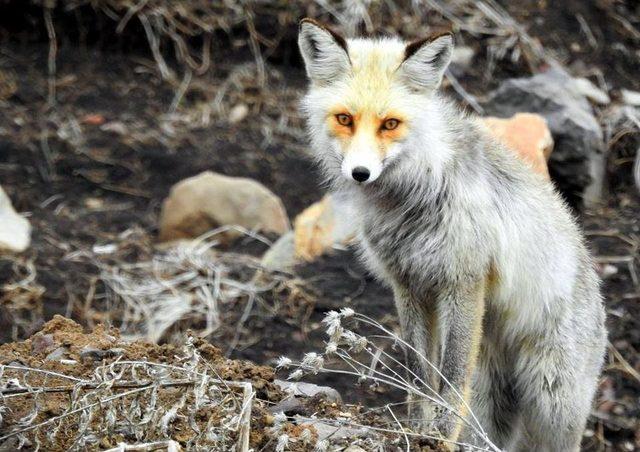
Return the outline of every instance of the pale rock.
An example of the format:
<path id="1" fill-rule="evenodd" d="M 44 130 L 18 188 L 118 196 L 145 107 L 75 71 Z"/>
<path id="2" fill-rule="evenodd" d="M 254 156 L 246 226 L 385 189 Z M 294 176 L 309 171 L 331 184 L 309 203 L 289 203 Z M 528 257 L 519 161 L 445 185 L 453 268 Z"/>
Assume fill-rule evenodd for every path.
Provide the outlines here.
<path id="1" fill-rule="evenodd" d="M 244 120 L 248 116 L 249 112 L 249 108 L 245 103 L 240 103 L 231 108 L 230 112 L 229 110 L 228 120 L 230 124 L 236 124 Z"/>
<path id="2" fill-rule="evenodd" d="M 577 92 L 586 97 L 595 103 L 601 105 L 608 105 L 611 101 L 610 97 L 605 91 L 601 89 L 588 79 L 586 78 L 574 78 L 573 81 L 574 88 Z"/>
<path id="3" fill-rule="evenodd" d="M 553 149 L 553 138 L 544 118 L 537 114 L 525 113 L 517 113 L 513 117 L 505 119 L 493 117 L 482 118 L 481 121 L 497 139 L 514 152 L 523 160 L 530 164 L 534 171 L 549 179 L 547 163 Z"/>
<path id="4" fill-rule="evenodd" d="M 640 92 L 625 89 L 621 89 L 620 94 L 621 92 L 621 99 L 623 103 L 627 105 L 636 107 L 640 107 Z"/>
<path id="5" fill-rule="evenodd" d="M 29 247 L 31 240 L 31 227 L 29 221 L 17 213 L 14 209 L 10 199 L 0 186 L 0 252 L 7 251 L 15 253 L 19 253 L 24 251 Z"/>
<path id="6" fill-rule="evenodd" d="M 292 397 L 313 397 L 317 395 L 321 395 L 329 402 L 334 402 L 338 403 L 342 401 L 340 393 L 336 390 L 328 386 L 322 386 L 310 383 L 302 382 L 294 382 L 276 379 L 274 382 L 279 388 L 286 392 L 291 392 Z"/>
<path id="7" fill-rule="evenodd" d="M 291 271 L 297 262 L 295 256 L 294 231 L 288 231 L 277 240 L 262 257 L 261 264 L 265 269 L 272 271 Z"/>
<path id="8" fill-rule="evenodd" d="M 164 201 L 160 217 L 160 240 L 165 241 L 196 237 L 212 229 L 223 226 L 238 226 L 251 230 L 281 235 L 290 230 L 290 224 L 284 207 L 280 199 L 260 183 L 251 179 L 226 176 L 209 171 L 181 181 L 172 187 L 169 197 Z M 239 236 L 240 232 L 230 229 L 219 236 L 226 240 Z"/>

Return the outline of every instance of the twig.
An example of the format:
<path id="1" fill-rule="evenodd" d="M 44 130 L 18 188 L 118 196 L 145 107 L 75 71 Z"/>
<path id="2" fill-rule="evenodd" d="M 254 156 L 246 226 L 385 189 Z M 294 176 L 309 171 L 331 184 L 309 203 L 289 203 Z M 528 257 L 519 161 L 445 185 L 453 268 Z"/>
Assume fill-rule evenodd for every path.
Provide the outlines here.
<path id="1" fill-rule="evenodd" d="M 43 10 L 45 24 L 49 41 L 48 64 L 48 102 L 49 106 L 54 106 L 56 102 L 56 59 L 58 47 L 56 34 L 52 19 L 52 6 L 46 5 Z"/>
<path id="2" fill-rule="evenodd" d="M 393 411 L 389 405 L 386 406 L 386 407 L 400 428 L 401 431 L 405 439 L 406 444 L 407 448 L 407 452 L 410 452 L 410 442 L 407 434 L 404 428 L 397 418 Z"/>

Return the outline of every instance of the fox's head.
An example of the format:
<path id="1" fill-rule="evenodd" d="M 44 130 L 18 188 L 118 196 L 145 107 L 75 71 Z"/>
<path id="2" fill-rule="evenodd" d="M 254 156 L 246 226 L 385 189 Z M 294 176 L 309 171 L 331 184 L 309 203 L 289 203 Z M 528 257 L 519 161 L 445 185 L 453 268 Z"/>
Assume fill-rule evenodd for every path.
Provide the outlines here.
<path id="1" fill-rule="evenodd" d="M 331 178 L 343 177 L 352 182 L 372 184 L 391 164 L 402 159 L 415 144 L 418 136 L 428 135 L 430 103 L 434 101 L 432 95 L 439 86 L 452 54 L 453 40 L 450 32 L 409 43 L 393 38 L 373 39 L 345 39 L 330 29 L 310 19 L 301 21 L 298 43 L 311 85 L 303 104 L 316 154 Z"/>

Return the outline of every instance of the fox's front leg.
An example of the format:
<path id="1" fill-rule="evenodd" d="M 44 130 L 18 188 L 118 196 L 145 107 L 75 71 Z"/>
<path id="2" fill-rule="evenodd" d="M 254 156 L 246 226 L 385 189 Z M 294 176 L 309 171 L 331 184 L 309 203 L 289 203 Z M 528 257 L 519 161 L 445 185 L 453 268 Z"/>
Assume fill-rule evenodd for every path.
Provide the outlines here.
<path id="1" fill-rule="evenodd" d="M 399 287 L 394 287 L 394 296 L 401 326 L 402 337 L 415 350 L 406 350 L 406 364 L 408 371 L 407 379 L 427 395 L 437 399 L 438 395 L 438 382 L 437 373 L 433 368 L 438 365 L 438 340 L 437 315 L 435 302 L 428 303 L 428 300 L 418 299 L 410 295 L 408 291 Z M 409 393 L 408 398 L 408 411 L 409 417 L 421 430 L 433 420 L 433 404 L 427 401 L 423 397 Z"/>
<path id="2" fill-rule="evenodd" d="M 484 280 L 453 287 L 440 295 L 438 302 L 438 315 L 442 340 L 440 361 L 441 367 L 440 394 L 450 409 L 444 409 L 438 407 L 435 421 L 433 425 L 442 436 L 452 441 L 456 441 L 462 426 L 461 416 L 466 416 L 472 376 L 478 356 L 482 333 L 482 321 L 484 312 L 485 284 Z"/>

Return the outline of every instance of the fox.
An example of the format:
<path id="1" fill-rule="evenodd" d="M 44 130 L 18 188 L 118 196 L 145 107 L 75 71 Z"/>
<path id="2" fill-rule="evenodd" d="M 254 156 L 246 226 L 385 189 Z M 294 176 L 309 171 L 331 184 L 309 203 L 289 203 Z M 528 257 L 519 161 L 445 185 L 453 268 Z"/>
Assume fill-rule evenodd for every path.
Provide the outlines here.
<path id="1" fill-rule="evenodd" d="M 488 134 L 475 116 L 461 110 L 441 92 L 441 85 L 455 46 L 452 33 L 444 31 L 410 43 L 398 37 L 346 38 L 310 17 L 300 21 L 298 44 L 310 86 L 300 103 L 314 157 L 332 189 L 351 204 L 361 257 L 369 271 L 392 289 L 402 336 L 415 352 L 409 366 L 418 381 L 426 382 L 437 397 L 411 401 L 420 432 L 436 434 L 449 444 L 479 444 L 483 436 L 470 426 L 472 415 L 494 447 L 511 451 L 578 451 L 597 388 L 607 344 L 606 320 L 599 278 L 575 216 L 552 184 Z"/>

